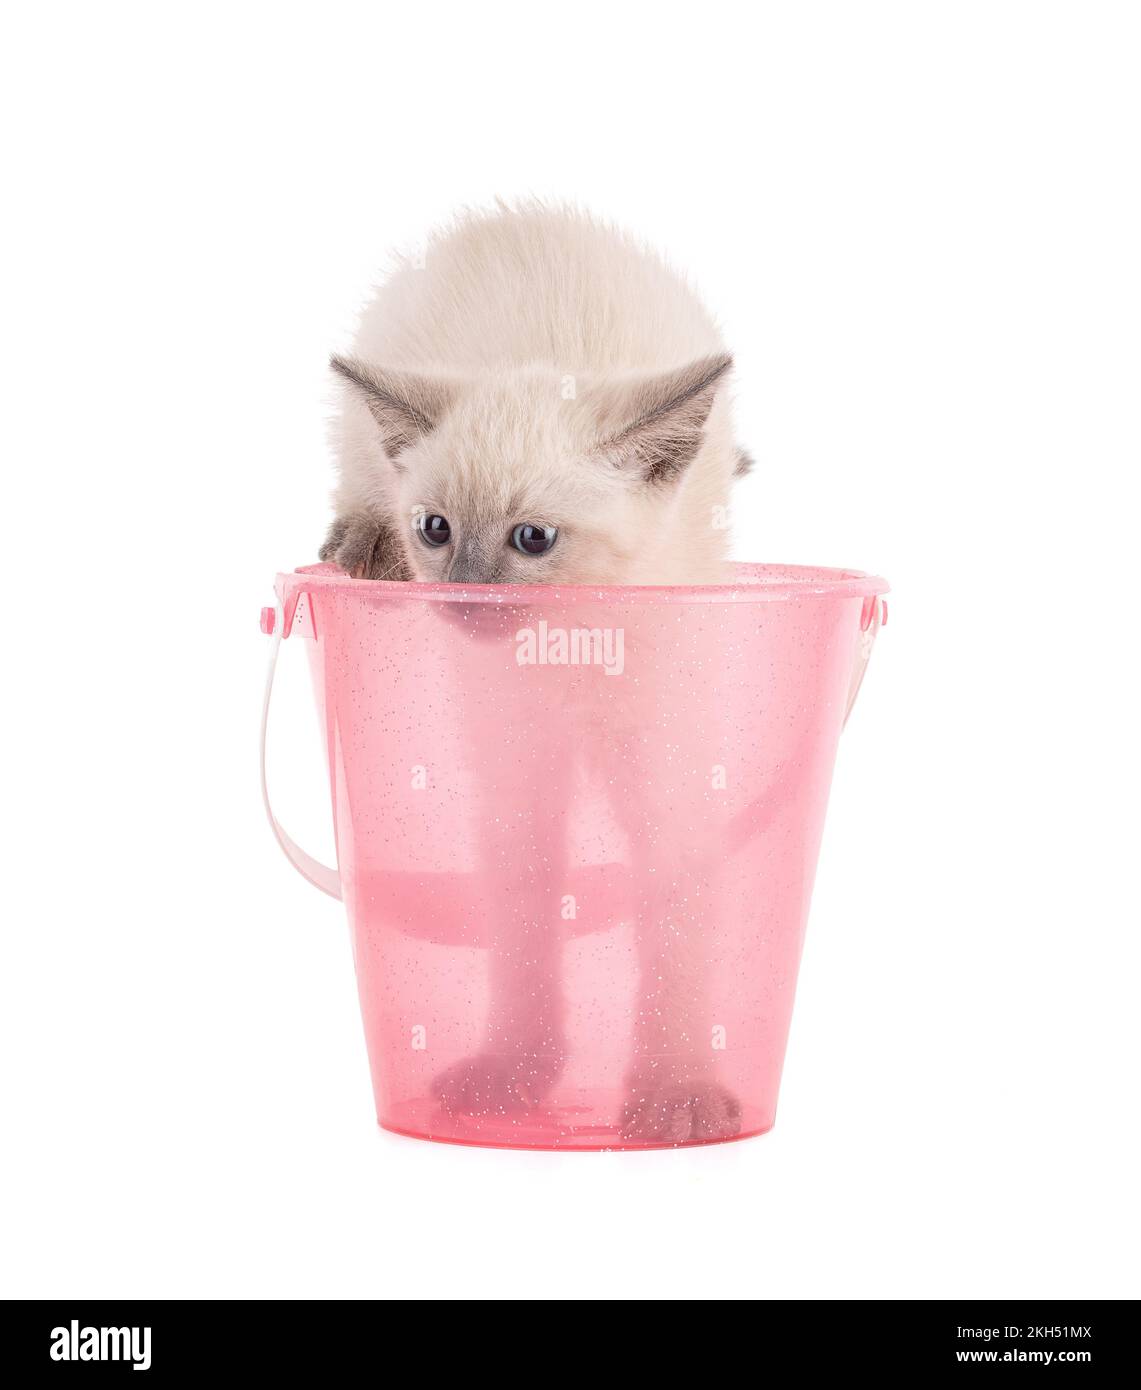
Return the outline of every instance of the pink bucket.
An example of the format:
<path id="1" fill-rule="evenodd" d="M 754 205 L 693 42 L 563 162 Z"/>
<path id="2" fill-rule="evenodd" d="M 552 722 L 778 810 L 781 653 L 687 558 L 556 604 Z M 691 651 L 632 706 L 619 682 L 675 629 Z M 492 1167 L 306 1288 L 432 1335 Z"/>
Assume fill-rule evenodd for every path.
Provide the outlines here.
<path id="1" fill-rule="evenodd" d="M 857 572 L 780 566 L 737 566 L 732 585 L 708 587 L 472 587 L 357 581 L 324 564 L 277 577 L 278 608 L 262 615 L 277 654 L 282 637 L 299 638 L 308 652 L 325 733 L 339 868 L 322 866 L 290 840 L 266 803 L 277 839 L 303 876 L 347 905 L 379 1124 L 396 1132 L 430 1139 L 525 1148 L 640 1148 L 702 1143 L 763 1133 L 773 1124 L 809 901 L 838 738 L 886 611 L 884 581 Z"/>

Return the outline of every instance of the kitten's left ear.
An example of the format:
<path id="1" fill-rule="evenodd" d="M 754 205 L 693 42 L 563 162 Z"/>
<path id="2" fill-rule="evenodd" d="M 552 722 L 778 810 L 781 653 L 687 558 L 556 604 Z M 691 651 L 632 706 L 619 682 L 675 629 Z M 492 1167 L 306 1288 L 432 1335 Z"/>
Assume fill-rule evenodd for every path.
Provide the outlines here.
<path id="1" fill-rule="evenodd" d="M 637 471 L 646 481 L 661 482 L 675 478 L 699 451 L 703 430 L 720 383 L 732 366 L 732 357 L 726 353 L 699 359 L 679 369 L 657 375 L 600 384 L 591 395 L 604 432 L 599 452 L 622 470 Z"/>
<path id="2" fill-rule="evenodd" d="M 333 355 L 330 360 L 331 368 L 358 391 L 376 422 L 388 457 L 399 470 L 401 466 L 396 460 L 401 452 L 434 429 L 454 399 L 455 382 L 420 374 L 381 370 L 354 358 Z"/>

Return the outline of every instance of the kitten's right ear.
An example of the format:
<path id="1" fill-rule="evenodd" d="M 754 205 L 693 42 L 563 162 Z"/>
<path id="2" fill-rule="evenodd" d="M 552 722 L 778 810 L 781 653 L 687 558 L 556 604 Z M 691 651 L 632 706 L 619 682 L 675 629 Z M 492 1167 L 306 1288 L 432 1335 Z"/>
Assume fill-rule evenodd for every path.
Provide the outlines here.
<path id="1" fill-rule="evenodd" d="M 388 458 L 395 462 L 401 452 L 434 429 L 454 398 L 455 384 L 443 380 L 411 373 L 378 370 L 354 358 L 333 355 L 330 360 L 330 367 L 357 390 L 378 425 Z"/>
<path id="2" fill-rule="evenodd" d="M 694 361 L 678 369 L 659 374 L 603 381 L 595 390 L 595 409 L 605 435 L 599 449 L 617 468 L 640 475 L 645 481 L 659 483 L 675 479 L 694 457 L 701 446 L 704 426 L 720 383 L 733 365 L 729 354 L 718 354 Z"/>

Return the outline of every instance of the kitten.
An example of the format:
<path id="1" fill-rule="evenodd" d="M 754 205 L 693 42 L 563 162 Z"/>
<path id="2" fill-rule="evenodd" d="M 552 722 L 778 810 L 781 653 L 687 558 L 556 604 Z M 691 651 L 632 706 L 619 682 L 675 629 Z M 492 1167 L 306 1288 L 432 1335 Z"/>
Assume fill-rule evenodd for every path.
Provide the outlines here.
<path id="1" fill-rule="evenodd" d="M 578 211 L 527 205 L 464 218 L 430 240 L 423 258 L 403 261 L 364 310 L 351 354 L 331 359 L 343 389 L 333 435 L 339 466 L 335 518 L 320 555 L 358 578 L 458 583 L 687 584 L 724 581 L 728 532 L 713 520 L 749 459 L 734 444 L 726 388 L 732 362 L 710 317 L 685 281 L 634 241 Z M 452 1112 L 504 1111 L 538 1103 L 562 1069 L 557 940 L 525 937 L 522 908 L 518 922 L 501 929 L 514 945 L 493 953 L 488 1049 L 439 1077 L 436 1096 Z M 710 1078 L 690 1069 L 683 1075 L 632 1076 L 623 1126 L 628 1137 L 676 1142 L 737 1132 L 737 1103 Z M 687 1034 L 702 991 L 701 965 L 691 960 L 643 1012 L 660 1032 L 646 1049 L 667 1056 Z M 634 844 L 644 843 L 655 770 L 644 767 L 644 804 L 630 796 L 619 810 Z M 643 977 L 661 979 L 662 960 L 653 925 L 642 923 Z M 535 786 L 535 798 L 553 806 L 571 794 L 569 778 L 563 787 Z M 548 829 L 552 863 L 565 827 L 557 808 Z M 488 862 L 504 862 L 504 845 L 486 843 Z M 511 1058 L 543 1058 L 528 1067 Z"/>
<path id="2" fill-rule="evenodd" d="M 406 260 L 376 294 L 362 316 L 351 356 L 331 359 L 345 387 L 333 435 L 340 471 L 335 520 L 320 555 L 359 577 L 458 582 L 663 584 L 715 582 L 722 577 L 728 531 L 711 525 L 714 507 L 725 505 L 732 477 L 749 462 L 733 443 L 724 385 L 732 362 L 711 319 L 685 282 L 634 242 L 579 213 L 529 206 L 492 216 L 467 218 L 430 242 L 421 264 Z"/>

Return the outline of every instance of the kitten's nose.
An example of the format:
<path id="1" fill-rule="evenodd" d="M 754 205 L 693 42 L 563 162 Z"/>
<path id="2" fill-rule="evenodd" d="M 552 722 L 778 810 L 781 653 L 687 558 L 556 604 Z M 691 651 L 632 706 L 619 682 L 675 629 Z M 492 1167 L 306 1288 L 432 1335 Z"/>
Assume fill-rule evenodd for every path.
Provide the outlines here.
<path id="1" fill-rule="evenodd" d="M 468 537 L 456 547 L 446 578 L 446 582 L 457 584 L 486 584 L 499 582 L 499 565 L 495 558 L 488 555 L 475 539 Z"/>
<path id="2" fill-rule="evenodd" d="M 485 643 L 504 638 L 514 632 L 510 611 L 495 603 L 448 602 L 442 605 L 444 617 L 476 640 Z M 500 583 L 500 560 L 497 552 L 480 543 L 476 536 L 467 536 L 456 545 L 446 577 L 447 583 L 459 585 L 482 585 Z"/>

